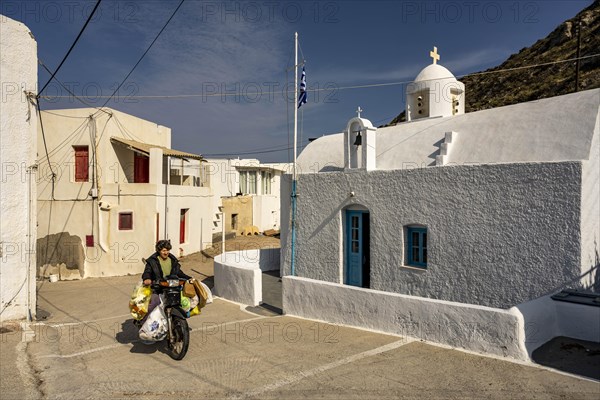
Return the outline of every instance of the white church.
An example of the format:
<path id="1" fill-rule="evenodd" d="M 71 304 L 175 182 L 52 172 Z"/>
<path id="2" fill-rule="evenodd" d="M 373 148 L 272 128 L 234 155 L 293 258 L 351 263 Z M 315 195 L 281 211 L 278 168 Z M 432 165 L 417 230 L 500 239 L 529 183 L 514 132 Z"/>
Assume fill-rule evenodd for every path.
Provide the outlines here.
<path id="1" fill-rule="evenodd" d="M 586 295 L 591 304 L 556 300 L 556 295 L 577 297 L 579 292 L 600 292 L 600 209 L 599 194 L 600 154 L 599 123 L 600 89 L 465 114 L 464 103 L 469 90 L 441 65 L 434 47 L 432 64 L 425 67 L 406 91 L 406 122 L 378 129 L 358 111 L 358 115 L 350 119 L 341 133 L 325 136 L 311 142 L 298 158 L 296 241 L 293 274 L 291 248 L 290 203 L 291 184 L 282 188 L 282 230 L 281 273 L 283 277 L 283 310 L 287 314 L 374 329 L 465 349 L 528 360 L 533 350 L 555 336 L 566 336 L 600 342 L 600 298 L 593 304 L 596 295 Z"/>

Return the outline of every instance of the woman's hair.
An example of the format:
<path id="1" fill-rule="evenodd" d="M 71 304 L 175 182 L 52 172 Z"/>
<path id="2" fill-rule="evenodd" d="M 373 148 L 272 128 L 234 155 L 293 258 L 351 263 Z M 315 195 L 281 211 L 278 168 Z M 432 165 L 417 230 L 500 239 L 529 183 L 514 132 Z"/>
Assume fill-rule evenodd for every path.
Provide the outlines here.
<path id="1" fill-rule="evenodd" d="M 158 253 L 159 251 L 163 249 L 166 249 L 170 251 L 172 248 L 172 246 L 169 240 L 160 240 L 156 243 L 155 248 Z"/>

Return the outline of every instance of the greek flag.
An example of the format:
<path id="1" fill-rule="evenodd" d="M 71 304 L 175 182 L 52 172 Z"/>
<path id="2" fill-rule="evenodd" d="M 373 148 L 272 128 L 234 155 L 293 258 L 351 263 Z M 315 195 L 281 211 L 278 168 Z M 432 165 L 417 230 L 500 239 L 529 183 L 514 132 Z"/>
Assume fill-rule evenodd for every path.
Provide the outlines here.
<path id="1" fill-rule="evenodd" d="M 305 68 L 303 67 L 301 78 L 300 87 L 300 92 L 298 100 L 298 108 L 300 108 L 302 104 L 306 104 L 307 102 L 306 81 L 306 79 Z"/>

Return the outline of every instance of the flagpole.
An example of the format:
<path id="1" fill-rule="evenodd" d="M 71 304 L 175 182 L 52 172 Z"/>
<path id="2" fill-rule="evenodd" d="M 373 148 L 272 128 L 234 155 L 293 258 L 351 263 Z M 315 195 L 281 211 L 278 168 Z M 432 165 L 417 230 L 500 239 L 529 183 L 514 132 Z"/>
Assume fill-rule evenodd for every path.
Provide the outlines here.
<path id="1" fill-rule="evenodd" d="M 297 151 L 297 131 L 298 109 L 298 104 L 295 103 L 294 112 L 294 158 L 293 173 L 293 177 L 294 183 L 296 180 L 296 173 Z M 299 33 L 295 32 L 295 54 L 294 75 L 295 79 L 294 88 L 294 98 L 296 103 L 298 100 L 298 34 Z"/>
<path id="2" fill-rule="evenodd" d="M 291 195 L 292 199 L 291 238 L 291 276 L 295 276 L 295 256 L 296 222 L 296 185 L 297 173 L 296 169 L 297 157 L 297 129 L 298 107 L 298 33 L 295 31 L 294 42 L 295 53 L 294 74 L 294 149 L 293 170 L 292 191 Z"/>

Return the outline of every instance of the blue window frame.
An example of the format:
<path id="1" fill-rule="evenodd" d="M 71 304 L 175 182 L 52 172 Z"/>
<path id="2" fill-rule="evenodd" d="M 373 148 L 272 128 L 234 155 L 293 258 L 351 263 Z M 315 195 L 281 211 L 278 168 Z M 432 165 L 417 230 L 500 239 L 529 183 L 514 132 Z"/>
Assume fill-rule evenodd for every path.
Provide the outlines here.
<path id="1" fill-rule="evenodd" d="M 408 227 L 406 232 L 408 237 L 407 244 L 407 265 L 425 268 L 427 267 L 427 228 L 423 227 Z"/>

